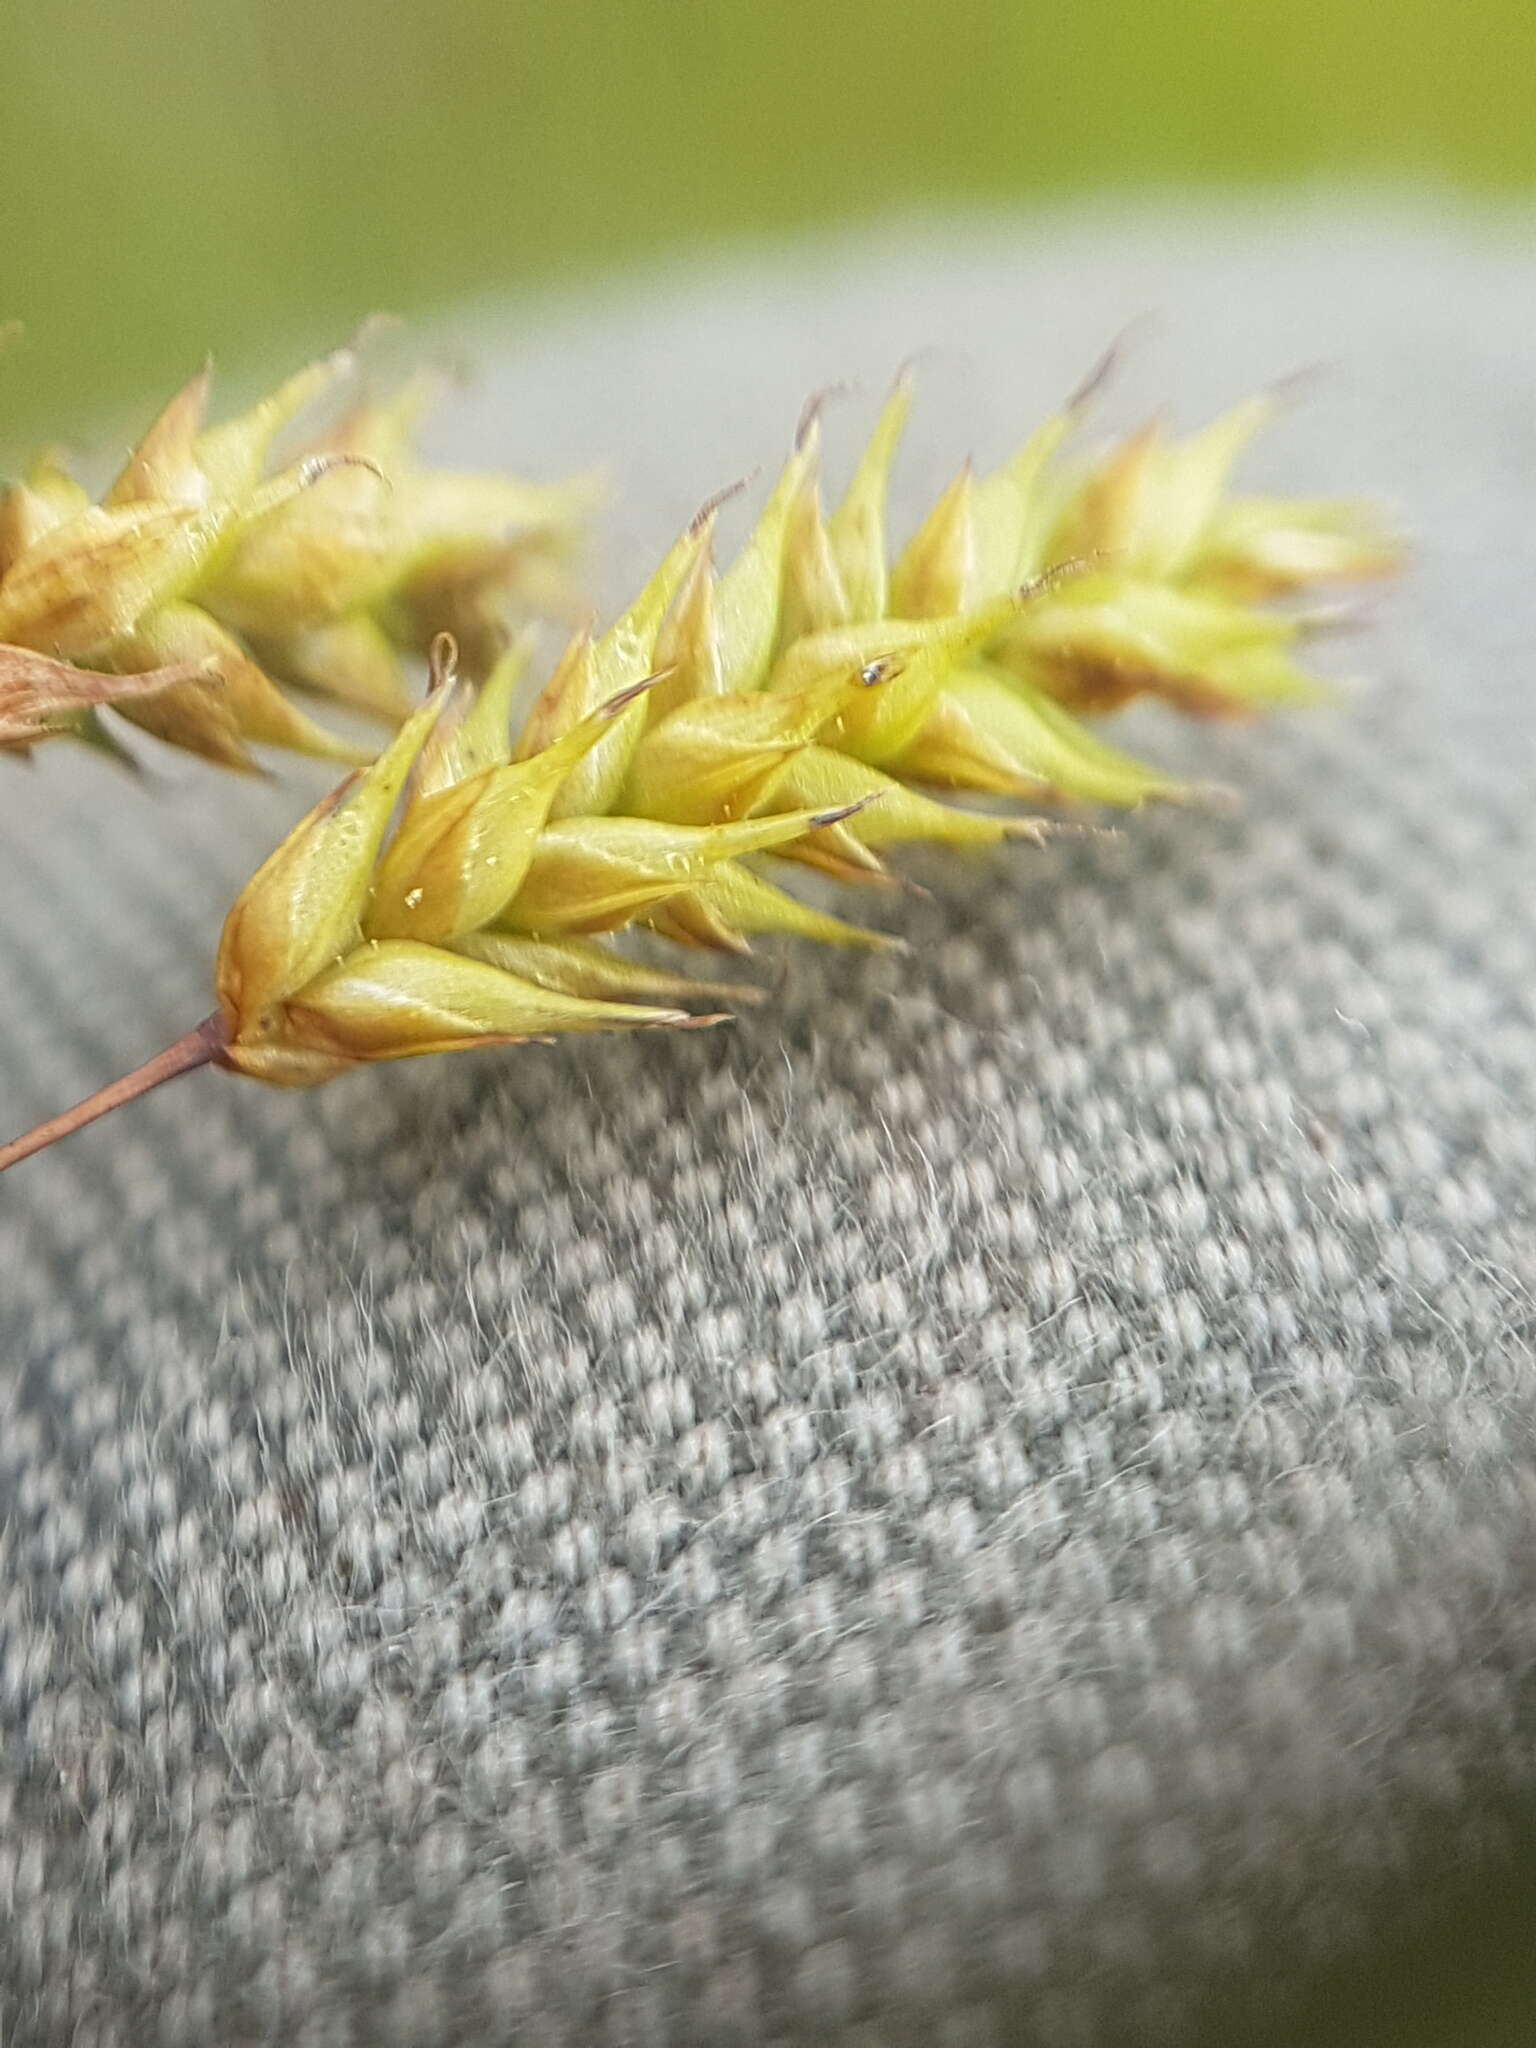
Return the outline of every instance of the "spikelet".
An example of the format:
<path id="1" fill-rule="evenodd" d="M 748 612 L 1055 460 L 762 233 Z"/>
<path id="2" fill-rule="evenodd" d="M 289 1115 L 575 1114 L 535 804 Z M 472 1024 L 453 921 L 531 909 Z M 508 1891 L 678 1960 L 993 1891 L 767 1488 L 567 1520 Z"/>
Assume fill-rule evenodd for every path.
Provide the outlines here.
<path id="1" fill-rule="evenodd" d="M 1382 572 L 1393 546 L 1358 507 L 1222 499 L 1229 463 L 1259 415 L 1250 407 L 1183 444 L 1141 435 L 1092 466 L 1058 462 L 1079 407 L 1071 407 L 995 475 L 962 474 L 894 562 L 886 535 L 887 478 L 910 402 L 905 381 L 891 397 L 841 505 L 825 516 L 818 483 L 819 428 L 811 416 L 751 536 L 723 574 L 712 560 L 716 508 L 706 508 L 612 628 L 574 638 L 520 729 L 513 715 L 526 649 L 514 644 L 479 683 L 456 676 L 450 636 L 433 645 L 433 688 L 379 758 L 320 804 L 258 872 L 229 915 L 219 952 L 216 1014 L 137 1075 L 0 1152 L 0 1169 L 174 1072 L 211 1062 L 274 1085 L 304 1087 L 380 1060 L 582 1032 L 692 1024 L 719 989 L 633 962 L 609 942 L 636 927 L 685 947 L 743 954 L 760 933 L 845 945 L 883 945 L 879 935 L 801 901 L 778 880 L 796 862 L 848 883 L 886 880 L 885 854 L 908 840 L 969 847 L 1043 835 L 1040 819 L 956 807 L 931 792 L 1128 807 L 1185 793 L 1177 782 L 1095 737 L 1078 714 L 1149 690 L 1196 711 L 1244 711 L 1314 693 L 1293 655 L 1303 623 L 1256 602 L 1311 580 Z M 262 579 L 236 556 L 224 584 L 244 590 L 252 632 Z"/>
<path id="2" fill-rule="evenodd" d="M 588 503 L 584 486 L 544 488 L 494 476 L 424 471 L 411 455 L 412 432 L 432 386 L 418 378 L 385 402 L 362 404 L 285 470 L 267 473 L 275 438 L 352 365 L 345 349 L 303 370 L 242 416 L 208 426 L 209 371 L 198 374 L 162 410 L 98 505 L 50 454 L 0 495 L 0 641 L 17 676 L 28 653 L 76 665 L 94 677 L 71 703 L 67 685 L 48 691 L 36 670 L 37 712 L 0 725 L 0 751 L 24 753 L 41 738 L 68 734 L 109 744 L 99 713 L 105 707 L 161 739 L 229 769 L 255 769 L 254 747 L 273 747 L 345 762 L 370 758 L 311 718 L 282 686 L 297 685 L 397 725 L 413 706 L 407 666 L 443 624 L 454 628 L 483 675 L 505 643 L 508 614 L 557 596 L 559 569 Z"/>

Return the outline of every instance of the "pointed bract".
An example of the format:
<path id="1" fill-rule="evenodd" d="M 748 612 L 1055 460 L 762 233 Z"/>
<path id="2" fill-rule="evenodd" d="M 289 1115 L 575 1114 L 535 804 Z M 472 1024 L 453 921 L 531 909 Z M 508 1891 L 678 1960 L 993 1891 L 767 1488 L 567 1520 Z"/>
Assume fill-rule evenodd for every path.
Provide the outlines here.
<path id="1" fill-rule="evenodd" d="M 880 950 L 898 943 L 879 933 L 866 930 L 799 900 L 735 860 L 717 864 L 694 889 L 667 900 L 647 919 L 655 931 L 682 944 L 745 953 L 750 936 L 788 937 L 819 943 Z"/>
<path id="2" fill-rule="evenodd" d="M 893 659 L 826 676 L 800 693 L 746 692 L 705 698 L 683 705 L 650 727 L 634 750 L 620 805 L 636 815 L 692 825 L 722 822 L 764 808 L 787 764 L 830 723 L 837 726 L 860 692 L 887 685 L 902 665 Z"/>
<path id="3" fill-rule="evenodd" d="M 542 934 L 597 933 L 621 929 L 645 909 L 702 882 L 717 863 L 784 844 L 830 821 L 835 814 L 799 812 L 700 827 L 671 825 L 648 819 L 617 817 L 559 820 L 539 838 L 523 885 L 500 919 L 508 929 Z"/>
<path id="4" fill-rule="evenodd" d="M 225 925 L 216 971 L 216 992 L 234 1042 L 260 1028 L 266 1012 L 338 959 L 356 942 L 383 839 L 415 758 L 442 706 L 436 699 L 414 714 L 377 762 L 338 789 L 310 813 L 247 885 Z"/>
<path id="5" fill-rule="evenodd" d="M 548 748 L 526 760 L 488 768 L 410 802 L 377 872 L 363 924 L 368 937 L 450 941 L 495 922 L 519 891 L 526 877 L 555 795 L 567 773 L 643 692 L 643 683 L 621 693 Z"/>
<path id="6" fill-rule="evenodd" d="M 702 982 L 631 959 L 604 941 L 580 939 L 536 939 L 523 935 L 497 931 L 474 933 L 455 943 L 459 950 L 555 992 L 600 1001 L 672 1005 L 752 1005 L 762 1000 L 762 990 L 750 985 Z"/>
<path id="7" fill-rule="evenodd" d="M 696 523 L 671 550 L 638 599 L 599 640 L 582 633 L 573 642 L 539 700 L 514 751 L 522 759 L 545 748 L 618 693 L 653 672 L 658 631 L 669 605 L 699 554 L 709 546 L 709 525 Z M 623 784 L 629 760 L 645 724 L 645 708 L 638 705 L 612 727 L 569 774 L 552 807 L 555 818 L 580 816 L 609 809 Z"/>
<path id="8" fill-rule="evenodd" d="M 352 1062 L 390 1060 L 483 1045 L 506 1044 L 570 1033 L 682 1024 L 690 1020 L 677 1009 L 597 1001 L 555 991 L 482 960 L 411 941 L 366 943 L 310 982 L 285 1004 L 285 1028 L 296 1046 Z"/>
<path id="9" fill-rule="evenodd" d="M 868 620 L 887 614 L 889 583 L 887 528 L 888 493 L 894 462 L 913 402 L 912 380 L 903 372 L 889 396 L 843 500 L 827 524 L 830 549 L 845 595 L 848 620 Z"/>

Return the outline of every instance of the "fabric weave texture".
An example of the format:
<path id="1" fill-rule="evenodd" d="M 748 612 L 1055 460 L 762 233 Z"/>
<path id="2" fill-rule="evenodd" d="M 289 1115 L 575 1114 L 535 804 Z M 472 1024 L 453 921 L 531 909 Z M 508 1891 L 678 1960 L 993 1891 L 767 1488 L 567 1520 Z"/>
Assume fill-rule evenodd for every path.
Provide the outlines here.
<path id="1" fill-rule="evenodd" d="M 1417 539 L 1412 569 L 1329 659 L 1375 684 L 1320 714 L 1215 730 L 1138 712 L 1130 736 L 1166 761 L 1240 792 L 1234 807 L 1141 814 L 1111 834 L 912 868 L 927 890 L 872 905 L 908 956 L 771 955 L 772 1000 L 729 1028 L 424 1062 L 288 1097 L 205 1074 L 133 1108 L 0 1182 L 0 2039 L 22 2043 L 875 2044 L 1066 2048 L 1183 2038 L 1220 1990 L 1252 2005 L 1372 1941 L 1448 1876 L 1492 1867 L 1536 1772 L 1536 831 L 1536 592 L 1529 547 L 1536 473 L 1536 290 L 1528 223 L 1321 204 L 901 226 L 460 325 L 485 373 L 442 420 L 437 449 L 558 470 L 615 453 L 623 512 L 604 539 L 604 595 L 621 599 L 708 492 L 782 451 L 806 393 L 837 377 L 869 380 L 847 446 L 901 355 L 930 346 L 897 508 L 914 517 L 960 459 L 1009 453 L 1129 315 L 1166 312 L 1110 415 L 1167 397 L 1183 425 L 1320 355 L 1336 364 L 1258 450 L 1249 473 L 1291 491 L 1378 489 Z M 259 788 L 172 763 L 149 788 L 59 751 L 0 781 L 0 1098 L 9 1127 L 58 1108 L 197 1021 L 222 909 L 323 781 L 298 768 Z"/>

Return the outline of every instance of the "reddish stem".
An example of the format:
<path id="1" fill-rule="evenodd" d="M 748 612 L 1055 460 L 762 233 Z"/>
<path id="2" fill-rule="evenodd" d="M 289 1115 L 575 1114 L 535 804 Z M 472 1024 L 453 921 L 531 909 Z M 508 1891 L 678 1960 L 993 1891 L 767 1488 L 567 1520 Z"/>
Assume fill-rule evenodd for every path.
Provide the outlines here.
<path id="1" fill-rule="evenodd" d="M 133 1071 L 27 1133 L 0 1147 L 0 1173 L 166 1082 L 214 1062 L 228 1045 L 228 1033 L 222 1016 L 215 1014 Z"/>

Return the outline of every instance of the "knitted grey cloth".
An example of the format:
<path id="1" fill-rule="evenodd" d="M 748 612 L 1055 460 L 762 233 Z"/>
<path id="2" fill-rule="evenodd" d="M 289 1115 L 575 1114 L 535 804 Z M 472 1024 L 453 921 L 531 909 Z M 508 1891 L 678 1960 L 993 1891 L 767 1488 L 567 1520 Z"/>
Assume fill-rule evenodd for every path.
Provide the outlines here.
<path id="1" fill-rule="evenodd" d="M 1340 709 L 1253 728 L 1194 731 L 1148 713 L 1132 736 L 1170 762 L 1243 791 L 1238 809 L 1141 815 L 1114 837 L 919 865 L 930 895 L 876 903 L 913 952 L 877 961 L 797 950 L 766 1010 L 723 1030 L 423 1062 L 295 1098 L 201 1075 L 0 1182 L 0 2036 L 19 2043 L 443 2042 L 1099 2044 L 1173 2036 L 1225 1986 L 1252 2006 L 1498 1850 L 1501 1816 L 1536 1772 L 1535 979 L 1532 685 L 1536 283 L 1528 228 L 1322 207 L 902 230 L 673 279 L 544 315 L 482 317 L 471 342 L 489 375 L 443 425 L 441 450 L 559 469 L 616 451 L 625 508 L 603 587 L 620 597 L 708 490 L 779 454 L 806 393 L 932 345 L 899 502 L 910 518 L 961 456 L 1008 453 L 1127 317 L 1153 305 L 1169 317 L 1110 418 L 1167 397 L 1185 424 L 1301 362 L 1337 362 L 1250 468 L 1285 488 L 1379 489 L 1422 542 L 1412 573 L 1340 653 L 1377 688 Z M 61 1107 L 203 1015 L 212 942 L 233 889 L 322 782 L 296 769 L 265 790 L 173 764 L 160 791 L 62 755 L 0 784 L 0 1039 L 6 1126 Z"/>

